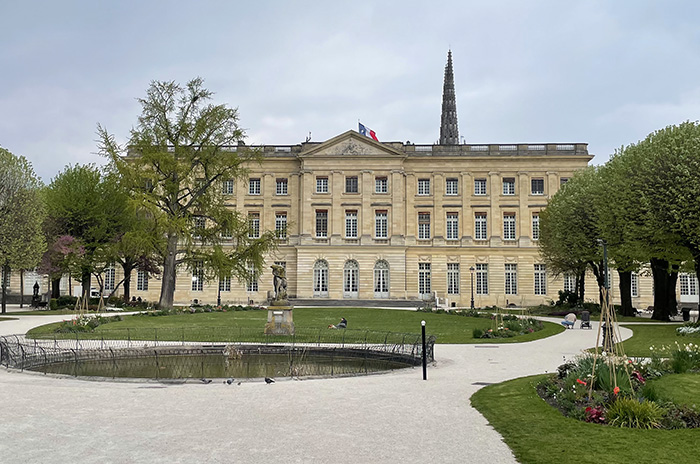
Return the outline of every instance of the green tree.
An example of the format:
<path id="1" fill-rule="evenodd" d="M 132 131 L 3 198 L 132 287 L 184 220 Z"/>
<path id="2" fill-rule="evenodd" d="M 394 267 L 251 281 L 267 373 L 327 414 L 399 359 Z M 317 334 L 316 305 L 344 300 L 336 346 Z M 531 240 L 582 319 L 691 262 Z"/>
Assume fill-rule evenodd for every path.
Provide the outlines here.
<path id="1" fill-rule="evenodd" d="M 640 171 L 646 182 L 642 186 L 644 196 L 649 199 L 649 208 L 657 223 L 663 223 L 666 231 L 677 238 L 677 243 L 688 251 L 693 262 L 696 275 L 700 275 L 700 203 L 698 199 L 698 185 L 700 185 L 700 123 L 687 121 L 678 125 L 665 127 L 649 135 L 641 145 L 644 152 L 644 162 L 640 167 Z M 675 297 L 675 280 L 672 290 Z"/>
<path id="2" fill-rule="evenodd" d="M 137 126 L 132 130 L 126 149 L 119 146 L 112 135 L 99 125 L 100 152 L 111 159 L 113 166 L 131 190 L 135 203 L 153 218 L 164 241 L 159 251 L 163 267 L 159 308 L 172 308 L 178 266 L 183 264 L 189 268 L 202 266 L 209 277 L 230 273 L 240 279 L 251 278 L 247 263 L 252 264 L 257 273 L 262 271 L 265 254 L 276 246 L 274 233 L 269 231 L 250 239 L 247 221 L 239 213 L 227 207 L 223 201 L 221 185 L 223 181 L 244 177 L 246 163 L 259 161 L 259 154 L 243 145 L 244 132 L 238 127 L 238 111 L 227 106 L 211 104 L 212 92 L 204 88 L 202 78 L 195 78 L 183 87 L 174 82 L 152 82 L 144 98 L 138 100 L 143 108 Z M 220 237 L 223 231 L 234 238 L 224 243 Z"/>
<path id="3" fill-rule="evenodd" d="M 550 200 L 547 207 L 541 214 L 539 250 L 548 268 L 555 274 L 575 274 L 579 299 L 583 302 L 584 294 L 584 278 L 588 266 L 592 270 L 601 289 L 604 283 L 601 246 L 599 242 L 600 236 L 596 225 L 595 196 L 600 184 L 597 167 L 590 167 L 576 173 Z"/>
<path id="4" fill-rule="evenodd" d="M 58 267 L 68 268 L 72 274 L 80 276 L 84 298 L 89 296 L 91 274 L 101 272 L 110 259 L 113 246 L 123 232 L 123 218 L 125 214 L 128 199 L 125 193 L 119 187 L 114 176 L 106 176 L 95 165 L 77 165 L 67 167 L 55 177 L 45 191 L 45 196 L 48 213 L 46 227 L 48 235 L 58 241 L 62 240 L 71 243 L 69 248 L 58 246 L 52 243 L 52 250 L 57 248 L 61 251 L 55 255 L 64 263 Z M 65 239 L 66 235 L 75 239 L 75 243 Z"/>
<path id="5" fill-rule="evenodd" d="M 21 269 L 30 269 L 37 265 L 44 251 L 46 246 L 41 228 L 44 216 L 44 207 L 40 197 L 40 183 L 33 170 L 31 165 L 24 157 L 14 155 L 0 146 L 0 265 L 3 277 L 10 274 L 12 268 Z M 2 278 L 2 298 L 1 309 L 2 313 L 6 313 L 6 299 L 7 291 L 5 278 Z"/>

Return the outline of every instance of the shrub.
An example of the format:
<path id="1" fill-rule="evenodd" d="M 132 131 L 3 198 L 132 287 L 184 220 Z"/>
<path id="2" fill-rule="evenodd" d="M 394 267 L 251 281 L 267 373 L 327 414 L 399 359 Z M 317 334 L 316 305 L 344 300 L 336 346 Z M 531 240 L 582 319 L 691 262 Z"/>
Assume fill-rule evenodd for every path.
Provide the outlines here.
<path id="1" fill-rule="evenodd" d="M 472 336 L 473 334 L 473 338 L 478 339 L 483 337 L 484 332 L 482 329 L 478 328 L 474 328 L 473 331 Z"/>
<path id="2" fill-rule="evenodd" d="M 653 402 L 645 399 L 640 401 L 634 398 L 622 397 L 613 402 L 608 409 L 607 416 L 608 422 L 611 426 L 635 428 L 648 429 L 660 427 L 664 413 L 663 409 Z"/>

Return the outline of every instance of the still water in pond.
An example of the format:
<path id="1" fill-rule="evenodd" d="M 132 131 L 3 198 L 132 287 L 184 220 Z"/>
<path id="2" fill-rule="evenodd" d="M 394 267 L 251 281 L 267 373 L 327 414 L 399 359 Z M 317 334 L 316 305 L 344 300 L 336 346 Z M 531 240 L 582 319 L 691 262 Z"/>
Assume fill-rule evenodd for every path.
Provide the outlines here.
<path id="1" fill-rule="evenodd" d="M 355 375 L 404 368 L 409 365 L 393 360 L 347 356 L 340 354 L 271 354 L 248 353 L 233 357 L 219 354 L 171 355 L 145 356 L 109 359 L 94 359 L 55 363 L 36 367 L 35 369 L 42 372 L 78 376 L 121 377 L 159 379 L 199 378 L 249 378 L 299 376 L 330 376 Z"/>

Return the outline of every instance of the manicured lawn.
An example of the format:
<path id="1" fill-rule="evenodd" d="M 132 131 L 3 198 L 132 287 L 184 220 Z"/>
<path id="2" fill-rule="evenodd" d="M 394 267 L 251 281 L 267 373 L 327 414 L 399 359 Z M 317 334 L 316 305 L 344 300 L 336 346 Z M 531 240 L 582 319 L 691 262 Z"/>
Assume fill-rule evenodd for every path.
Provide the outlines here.
<path id="1" fill-rule="evenodd" d="M 563 331 L 563 327 L 557 324 L 545 323 L 545 329 L 533 333 L 505 339 L 472 339 L 473 328 L 490 329 L 492 322 L 490 318 L 475 318 L 452 315 L 400 310 L 369 308 L 299 308 L 294 310 L 294 323 L 297 328 L 324 330 L 331 324 L 337 324 L 342 316 L 348 320 L 348 329 L 379 332 L 393 332 L 417 334 L 421 332 L 421 320 L 426 320 L 426 334 L 437 336 L 437 343 L 510 343 L 534 340 L 547 337 Z M 97 331 L 111 331 L 122 328 L 154 328 L 211 327 L 237 329 L 262 329 L 267 319 L 267 310 L 259 311 L 234 311 L 175 315 L 169 316 L 125 316 L 123 321 L 111 323 L 98 327 Z M 28 335 L 36 336 L 53 332 L 57 324 L 50 324 L 31 330 Z"/>
<path id="2" fill-rule="evenodd" d="M 631 329 L 634 335 L 623 343 L 624 351 L 627 356 L 636 357 L 650 357 L 650 346 L 659 347 L 665 345 L 674 345 L 676 341 L 680 344 L 685 344 L 690 342 L 697 343 L 700 341 L 697 337 L 684 337 L 676 335 L 676 328 L 680 326 L 677 324 L 655 324 L 633 325 L 623 325 L 621 326 Z"/>
<path id="3" fill-rule="evenodd" d="M 77 314 L 77 311 L 68 309 L 60 309 L 54 310 L 42 309 L 40 310 L 38 309 L 36 310 L 16 311 L 11 314 L 21 316 L 29 315 L 34 316 L 44 316 L 67 315 L 73 315 Z"/>
<path id="4" fill-rule="evenodd" d="M 11 320 L 15 320 L 15 318 L 9 317 L 0 317 L 0 322 L 5 321 Z"/>
<path id="5" fill-rule="evenodd" d="M 688 463 L 697 461 L 696 443 L 700 438 L 700 429 L 666 430 L 642 430 L 618 428 L 587 423 L 565 417 L 539 397 L 534 388 L 542 375 L 517 379 L 483 388 L 471 397 L 471 404 L 484 415 L 490 423 L 504 438 L 505 443 L 510 447 L 519 462 L 526 464 L 557 464 L 566 463 L 587 464 L 614 463 L 618 464 L 661 463 Z"/>
<path id="6" fill-rule="evenodd" d="M 698 393 L 700 390 L 700 374 L 670 374 L 662 377 L 651 382 L 660 399 L 672 402 L 679 405 L 683 405 L 691 407 L 696 410 L 700 410 L 700 397 Z"/>

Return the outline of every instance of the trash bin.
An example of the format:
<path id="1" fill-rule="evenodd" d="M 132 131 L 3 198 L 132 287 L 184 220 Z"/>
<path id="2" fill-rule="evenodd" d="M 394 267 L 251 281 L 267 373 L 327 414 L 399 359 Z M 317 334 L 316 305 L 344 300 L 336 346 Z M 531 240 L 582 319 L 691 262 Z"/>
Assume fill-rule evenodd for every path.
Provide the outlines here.
<path id="1" fill-rule="evenodd" d="M 682 307 L 684 308 L 681 308 L 682 318 L 684 322 L 688 322 L 690 319 L 690 314 L 691 308 L 686 307 Z"/>

